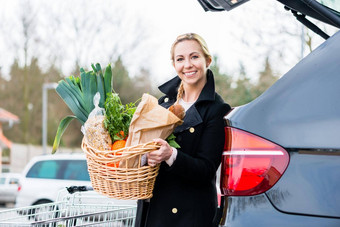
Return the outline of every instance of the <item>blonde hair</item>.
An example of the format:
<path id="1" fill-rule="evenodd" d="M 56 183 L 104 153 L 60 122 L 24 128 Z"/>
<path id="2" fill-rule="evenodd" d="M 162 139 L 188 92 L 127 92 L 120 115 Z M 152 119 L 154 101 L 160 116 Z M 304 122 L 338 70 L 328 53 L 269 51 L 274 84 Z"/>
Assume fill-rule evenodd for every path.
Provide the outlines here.
<path id="1" fill-rule="evenodd" d="M 183 83 L 181 80 L 180 86 L 179 86 L 177 95 L 175 104 L 178 104 L 180 99 L 181 99 L 184 93 L 184 88 Z"/>
<path id="2" fill-rule="evenodd" d="M 174 50 L 176 45 L 181 42 L 187 40 L 193 40 L 197 42 L 200 45 L 203 52 L 205 58 L 211 60 L 212 58 L 207 45 L 205 41 L 202 37 L 197 34 L 193 33 L 187 33 L 178 36 L 173 44 L 172 44 L 170 52 L 171 56 L 171 60 L 174 61 Z"/>
<path id="3" fill-rule="evenodd" d="M 209 50 L 207 45 L 205 41 L 202 37 L 197 34 L 193 33 L 188 33 L 180 35 L 179 35 L 174 42 L 171 47 L 170 53 L 171 55 L 171 59 L 174 63 L 174 50 L 176 45 L 181 42 L 187 40 L 193 40 L 197 42 L 200 46 L 203 52 L 204 56 L 207 61 L 208 58 L 211 62 L 212 58 L 212 57 Z M 184 89 L 182 81 L 178 89 L 176 104 L 177 104 L 182 97 L 184 93 Z"/>

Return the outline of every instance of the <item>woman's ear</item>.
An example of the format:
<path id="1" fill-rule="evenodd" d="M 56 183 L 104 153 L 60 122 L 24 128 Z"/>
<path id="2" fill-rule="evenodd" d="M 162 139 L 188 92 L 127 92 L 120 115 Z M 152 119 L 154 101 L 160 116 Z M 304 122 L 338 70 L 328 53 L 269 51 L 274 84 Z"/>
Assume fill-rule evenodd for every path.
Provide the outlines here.
<path id="1" fill-rule="evenodd" d="M 208 68 L 210 65 L 212 61 L 211 57 L 210 59 L 209 57 L 206 61 L 206 67 Z"/>

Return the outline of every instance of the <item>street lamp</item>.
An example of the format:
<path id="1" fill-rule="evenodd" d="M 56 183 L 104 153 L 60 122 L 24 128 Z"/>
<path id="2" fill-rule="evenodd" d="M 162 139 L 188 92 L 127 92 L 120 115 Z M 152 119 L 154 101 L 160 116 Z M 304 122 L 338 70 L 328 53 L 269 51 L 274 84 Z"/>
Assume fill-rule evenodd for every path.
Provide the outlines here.
<path id="1" fill-rule="evenodd" d="M 46 154 L 47 152 L 47 115 L 48 117 L 47 112 L 48 94 L 47 91 L 49 89 L 54 89 L 56 88 L 58 84 L 56 83 L 44 83 L 42 89 L 43 94 L 42 101 L 42 138 L 43 154 Z"/>

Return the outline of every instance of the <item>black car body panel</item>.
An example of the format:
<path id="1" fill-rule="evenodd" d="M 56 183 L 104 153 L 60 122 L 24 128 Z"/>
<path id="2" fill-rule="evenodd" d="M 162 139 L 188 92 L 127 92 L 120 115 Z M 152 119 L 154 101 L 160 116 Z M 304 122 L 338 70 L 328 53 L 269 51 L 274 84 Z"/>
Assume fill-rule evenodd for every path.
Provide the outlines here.
<path id="1" fill-rule="evenodd" d="M 232 120 L 228 122 L 231 126 L 245 130 L 274 142 L 286 148 L 331 149 L 340 149 L 340 55 L 340 32 L 337 33 L 326 41 L 310 54 L 301 61 L 258 98 L 244 106 L 235 109 L 232 114 Z"/>
<path id="2" fill-rule="evenodd" d="M 340 218 L 340 157 L 340 153 L 330 153 L 326 154 L 322 152 L 300 150 L 298 151 L 290 151 L 290 164 L 282 177 L 266 194 L 273 205 L 278 211 L 287 213 L 294 214 Z M 340 226 L 340 219 L 337 219 L 338 226 Z"/>
<path id="3" fill-rule="evenodd" d="M 236 197 L 226 197 L 227 203 L 228 204 L 225 223 L 228 223 L 222 226 L 235 227 L 339 227 L 340 220 L 335 218 L 324 217 L 320 217 L 305 215 L 300 215 L 289 213 L 285 213 L 278 210 L 270 204 L 271 203 L 264 193 L 256 196 Z"/>
<path id="4" fill-rule="evenodd" d="M 287 169 L 279 181 L 267 192 L 258 196 L 232 197 L 227 198 L 228 207 L 226 215 L 227 221 L 225 226 L 340 226 L 340 104 L 340 31 L 326 41 L 300 62 L 258 98 L 246 105 L 235 108 L 227 117 L 227 125 L 241 129 L 271 141 L 283 147 L 289 152 L 290 162 Z M 248 219 L 253 223 L 247 223 Z"/>

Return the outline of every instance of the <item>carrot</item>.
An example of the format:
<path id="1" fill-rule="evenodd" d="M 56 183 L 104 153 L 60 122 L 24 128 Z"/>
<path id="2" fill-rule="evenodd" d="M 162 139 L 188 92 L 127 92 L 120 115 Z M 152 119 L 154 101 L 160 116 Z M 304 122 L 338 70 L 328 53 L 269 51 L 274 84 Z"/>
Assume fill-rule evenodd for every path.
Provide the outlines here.
<path id="1" fill-rule="evenodd" d="M 111 147 L 111 150 L 117 150 L 125 147 L 126 141 L 124 140 L 118 140 L 114 142 Z M 119 166 L 119 162 L 113 162 L 106 164 L 111 167 L 115 167 L 118 168 Z M 120 155 L 122 154 L 117 152 L 116 155 Z"/>
<path id="2" fill-rule="evenodd" d="M 120 132 L 116 134 L 117 136 L 124 140 L 126 140 L 126 137 L 124 131 L 120 131 Z"/>
<path id="3" fill-rule="evenodd" d="M 126 141 L 124 140 L 118 140 L 114 142 L 111 147 L 111 150 L 117 150 L 125 147 Z"/>

